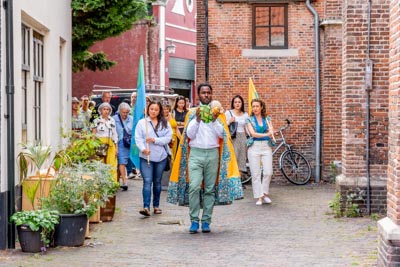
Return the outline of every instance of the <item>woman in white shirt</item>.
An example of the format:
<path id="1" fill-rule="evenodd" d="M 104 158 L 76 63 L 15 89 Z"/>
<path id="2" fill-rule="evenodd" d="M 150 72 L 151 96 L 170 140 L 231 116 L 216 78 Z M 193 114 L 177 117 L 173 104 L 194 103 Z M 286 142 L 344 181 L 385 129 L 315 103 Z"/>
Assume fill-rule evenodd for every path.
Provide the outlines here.
<path id="1" fill-rule="evenodd" d="M 116 125 L 115 120 L 111 117 L 112 109 L 109 103 L 105 102 L 99 106 L 98 111 L 101 115 L 93 121 L 92 127 L 92 131 L 94 135 L 100 139 L 102 143 L 110 145 L 109 146 L 107 151 L 107 155 L 108 156 L 104 157 L 104 162 L 112 167 L 113 176 L 117 182 L 117 160 L 118 148 L 116 144 L 118 143 L 118 135 L 116 129 Z"/>
<path id="2" fill-rule="evenodd" d="M 172 138 L 172 129 L 168 122 L 164 117 L 161 103 L 157 102 L 150 102 L 147 108 L 147 117 L 139 121 L 135 130 L 135 142 L 140 152 L 140 169 L 143 179 L 143 187 L 142 191 L 143 201 L 143 209 L 138 212 L 145 216 L 150 216 L 150 206 L 152 191 L 153 193 L 153 202 L 154 214 L 161 214 L 163 210 L 159 209 L 161 189 L 162 189 L 161 183 L 162 175 L 167 163 L 167 156 L 171 154 L 168 144 L 169 144 Z"/>
<path id="3" fill-rule="evenodd" d="M 238 128 L 237 126 L 236 137 L 232 141 L 238 165 L 238 167 L 242 177 L 244 176 L 247 171 L 246 165 L 247 159 L 246 132 L 245 131 L 246 119 L 248 118 L 248 114 L 244 108 L 244 99 L 239 95 L 237 95 L 232 98 L 231 105 L 231 110 L 226 110 L 225 114 L 228 125 L 234 122 L 238 122 Z"/>

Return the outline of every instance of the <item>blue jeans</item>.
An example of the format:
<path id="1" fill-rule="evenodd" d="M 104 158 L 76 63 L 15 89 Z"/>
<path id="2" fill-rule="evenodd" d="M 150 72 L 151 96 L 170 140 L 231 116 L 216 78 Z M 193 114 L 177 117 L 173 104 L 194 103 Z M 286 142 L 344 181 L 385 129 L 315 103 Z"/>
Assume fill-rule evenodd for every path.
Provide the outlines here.
<path id="1" fill-rule="evenodd" d="M 142 191 L 143 201 L 143 208 L 150 208 L 151 196 L 151 191 L 153 191 L 153 207 L 157 208 L 159 207 L 161 190 L 162 188 L 161 184 L 162 176 L 164 170 L 167 162 L 166 158 L 160 162 L 156 162 L 150 161 L 150 164 L 148 164 L 146 159 L 140 158 L 140 170 L 142 175 L 143 181 L 143 187 Z M 151 189 L 153 185 L 153 190 Z"/>

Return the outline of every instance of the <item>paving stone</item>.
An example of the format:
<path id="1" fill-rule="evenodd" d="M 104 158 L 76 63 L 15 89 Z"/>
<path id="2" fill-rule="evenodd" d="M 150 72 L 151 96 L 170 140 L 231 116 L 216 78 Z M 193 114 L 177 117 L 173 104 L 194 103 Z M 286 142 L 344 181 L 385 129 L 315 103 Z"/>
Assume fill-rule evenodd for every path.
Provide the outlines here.
<path id="1" fill-rule="evenodd" d="M 215 206 L 211 233 L 206 234 L 200 233 L 194 235 L 188 233 L 190 222 L 187 207 L 181 207 L 165 203 L 166 191 L 161 192 L 163 215 L 154 215 L 144 219 L 138 212 L 142 205 L 141 180 L 129 180 L 129 191 L 117 193 L 117 209 L 113 222 L 91 224 L 90 229 L 91 239 L 86 240 L 84 246 L 75 248 L 50 248 L 45 255 L 23 253 L 18 249 L 10 251 L 0 251 L 0 266 L 168 266 L 350 266 L 376 266 L 377 258 L 377 222 L 368 217 L 335 219 L 330 213 L 328 204 L 334 197 L 334 186 L 329 184 L 298 186 L 272 184 L 271 189 L 272 204 L 256 206 L 252 195 L 251 186 L 247 186 L 244 199 L 236 201 L 231 206 Z"/>

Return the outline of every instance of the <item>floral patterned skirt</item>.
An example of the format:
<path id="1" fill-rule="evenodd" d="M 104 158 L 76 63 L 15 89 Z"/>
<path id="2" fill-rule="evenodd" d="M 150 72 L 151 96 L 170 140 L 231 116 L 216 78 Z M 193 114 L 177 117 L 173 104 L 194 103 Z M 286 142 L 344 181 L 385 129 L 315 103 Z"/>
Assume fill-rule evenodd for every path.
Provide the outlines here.
<path id="1" fill-rule="evenodd" d="M 245 132 L 237 132 L 236 135 L 236 139 L 235 137 L 232 141 L 238 165 L 239 170 L 243 172 L 247 172 L 246 164 L 247 160 L 247 156 L 246 136 Z"/>

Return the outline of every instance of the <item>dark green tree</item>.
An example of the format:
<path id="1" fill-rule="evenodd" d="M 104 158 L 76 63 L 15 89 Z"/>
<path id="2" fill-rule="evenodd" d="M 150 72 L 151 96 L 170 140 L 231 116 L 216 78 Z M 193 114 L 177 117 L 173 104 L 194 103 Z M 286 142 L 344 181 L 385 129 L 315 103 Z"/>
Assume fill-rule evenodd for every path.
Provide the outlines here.
<path id="1" fill-rule="evenodd" d="M 100 71 L 108 69 L 116 63 L 107 59 L 106 55 L 102 52 L 92 53 L 88 50 L 95 42 L 100 41 L 112 36 L 116 36 L 125 31 L 130 29 L 134 23 L 142 19 L 148 19 L 147 4 L 146 0 L 72 0 L 72 56 L 73 72 L 81 71 L 86 68 L 93 71 L 100 70 Z"/>

